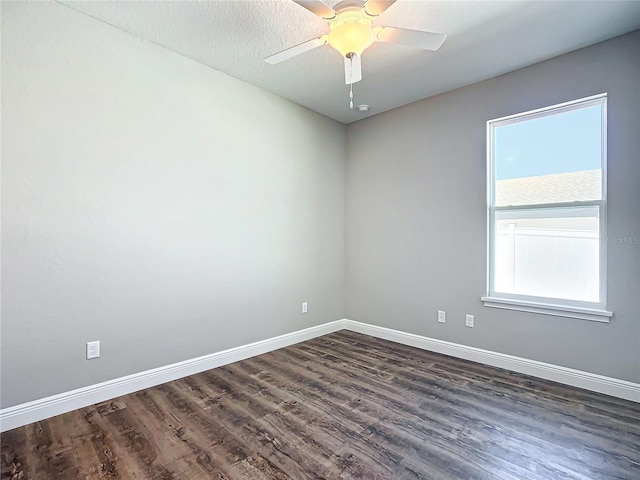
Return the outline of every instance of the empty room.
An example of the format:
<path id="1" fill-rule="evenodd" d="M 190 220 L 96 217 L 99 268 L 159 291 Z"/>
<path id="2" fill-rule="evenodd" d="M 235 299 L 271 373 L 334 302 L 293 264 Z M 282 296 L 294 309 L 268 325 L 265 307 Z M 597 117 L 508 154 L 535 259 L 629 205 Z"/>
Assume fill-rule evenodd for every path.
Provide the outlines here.
<path id="1" fill-rule="evenodd" d="M 0 1 L 1 316 L 0 321 L 0 479 L 5 480 L 236 480 L 377 479 L 402 480 L 637 480 L 640 476 L 640 1 L 334 0 L 140 1 Z"/>

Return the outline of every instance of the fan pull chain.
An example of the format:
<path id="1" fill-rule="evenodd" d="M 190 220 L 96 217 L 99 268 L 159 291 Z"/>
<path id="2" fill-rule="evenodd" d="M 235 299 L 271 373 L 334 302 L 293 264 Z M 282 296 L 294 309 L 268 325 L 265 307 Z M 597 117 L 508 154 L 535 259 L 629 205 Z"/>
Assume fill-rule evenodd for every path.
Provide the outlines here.
<path id="1" fill-rule="evenodd" d="M 353 84 L 351 84 L 351 88 L 350 91 L 349 96 L 350 102 L 349 100 L 350 109 L 352 110 L 354 109 L 353 94 Z"/>

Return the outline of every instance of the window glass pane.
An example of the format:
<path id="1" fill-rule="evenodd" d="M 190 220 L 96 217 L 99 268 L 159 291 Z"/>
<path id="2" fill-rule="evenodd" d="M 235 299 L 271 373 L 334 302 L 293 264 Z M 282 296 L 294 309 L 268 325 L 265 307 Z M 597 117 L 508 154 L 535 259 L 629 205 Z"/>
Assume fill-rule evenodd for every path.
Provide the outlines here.
<path id="1" fill-rule="evenodd" d="M 600 200 L 602 196 L 601 187 L 602 153 L 602 105 L 599 104 L 495 127 L 494 139 L 495 206 L 556 203 L 574 201 Z"/>
<path id="2" fill-rule="evenodd" d="M 511 211 L 497 211 L 495 227 L 494 284 L 495 292 L 542 297 L 592 302 L 599 302 L 599 261 L 599 206 L 585 207 L 552 208 Z"/>

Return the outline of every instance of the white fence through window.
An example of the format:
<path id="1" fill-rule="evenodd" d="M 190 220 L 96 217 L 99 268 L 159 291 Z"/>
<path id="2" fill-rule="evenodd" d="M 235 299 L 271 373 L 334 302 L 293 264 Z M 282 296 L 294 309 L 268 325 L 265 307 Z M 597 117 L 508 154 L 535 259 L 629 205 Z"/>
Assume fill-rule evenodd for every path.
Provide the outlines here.
<path id="1" fill-rule="evenodd" d="M 599 298 L 599 236 L 597 231 L 589 230 L 566 230 L 539 228 L 520 228 L 514 223 L 510 223 L 498 229 L 496 241 L 495 262 L 495 291 L 540 297 L 572 299 L 582 301 L 598 302 Z"/>

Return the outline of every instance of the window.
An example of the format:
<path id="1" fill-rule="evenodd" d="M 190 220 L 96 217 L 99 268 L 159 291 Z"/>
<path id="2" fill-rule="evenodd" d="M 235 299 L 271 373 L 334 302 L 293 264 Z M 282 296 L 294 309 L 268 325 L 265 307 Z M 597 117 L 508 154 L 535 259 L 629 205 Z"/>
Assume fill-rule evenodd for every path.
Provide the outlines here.
<path id="1" fill-rule="evenodd" d="M 482 299 L 487 306 L 608 322 L 613 313 L 606 311 L 606 196 L 606 93 L 595 96 L 487 122 L 488 206 L 489 247 L 488 258 L 488 294 Z"/>

